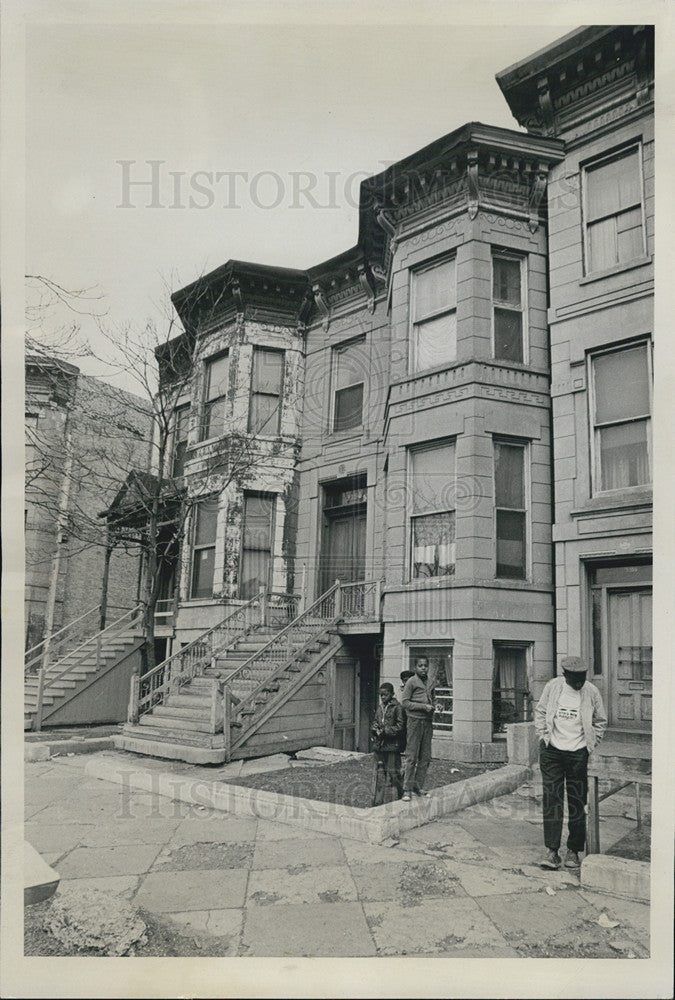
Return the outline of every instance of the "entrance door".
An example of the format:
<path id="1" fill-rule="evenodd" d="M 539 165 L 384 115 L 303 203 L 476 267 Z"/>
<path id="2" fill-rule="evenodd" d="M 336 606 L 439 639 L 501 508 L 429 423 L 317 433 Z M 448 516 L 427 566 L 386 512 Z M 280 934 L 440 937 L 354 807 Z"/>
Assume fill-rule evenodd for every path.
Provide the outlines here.
<path id="1" fill-rule="evenodd" d="M 652 714 L 652 592 L 650 588 L 635 590 L 608 590 L 609 674 L 609 723 L 613 727 L 641 730 L 650 730 Z"/>
<path id="2" fill-rule="evenodd" d="M 338 658 L 336 662 L 333 748 L 352 750 L 356 748 L 357 687 L 357 661 L 350 658 Z"/>
<path id="3" fill-rule="evenodd" d="M 324 593 L 338 579 L 344 583 L 362 581 L 365 576 L 366 523 L 365 484 L 360 478 L 340 482 L 324 489 L 323 523 L 321 544 L 320 593 Z"/>

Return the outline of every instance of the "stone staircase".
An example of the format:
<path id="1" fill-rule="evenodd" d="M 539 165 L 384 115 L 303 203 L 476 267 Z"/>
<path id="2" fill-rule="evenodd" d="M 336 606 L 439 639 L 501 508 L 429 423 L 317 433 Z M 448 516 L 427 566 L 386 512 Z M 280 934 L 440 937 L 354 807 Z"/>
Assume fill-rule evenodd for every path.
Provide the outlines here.
<path id="1" fill-rule="evenodd" d="M 123 721 L 128 692 L 128 677 L 132 668 L 139 669 L 139 664 L 134 661 L 134 654 L 138 654 L 143 643 L 140 627 L 140 608 L 135 608 L 97 634 L 90 636 L 77 647 L 43 669 L 24 674 L 24 730 L 39 729 L 46 723 L 50 725 L 89 724 L 104 722 Z M 118 695 L 111 697 L 111 690 Z"/>

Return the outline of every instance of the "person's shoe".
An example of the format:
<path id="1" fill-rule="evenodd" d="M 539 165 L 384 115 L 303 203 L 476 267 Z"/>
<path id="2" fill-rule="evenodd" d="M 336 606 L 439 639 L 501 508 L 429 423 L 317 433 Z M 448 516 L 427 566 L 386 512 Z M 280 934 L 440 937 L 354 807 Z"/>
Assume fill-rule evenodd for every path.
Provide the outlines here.
<path id="1" fill-rule="evenodd" d="M 565 867 L 567 868 L 576 869 L 580 868 L 580 861 L 579 854 L 576 852 L 568 849 L 566 854 Z"/>
<path id="2" fill-rule="evenodd" d="M 414 788 L 414 794 L 421 797 L 430 797 L 430 792 L 426 791 L 423 791 L 418 788 Z"/>
<path id="3" fill-rule="evenodd" d="M 409 792 L 404 792 L 403 797 L 402 795 L 401 801 L 408 802 L 412 801 L 411 800 L 411 796 Z"/>
<path id="4" fill-rule="evenodd" d="M 548 850 L 546 855 L 541 863 L 541 867 L 550 870 L 557 870 L 561 868 L 561 859 L 558 851 L 552 850 Z"/>

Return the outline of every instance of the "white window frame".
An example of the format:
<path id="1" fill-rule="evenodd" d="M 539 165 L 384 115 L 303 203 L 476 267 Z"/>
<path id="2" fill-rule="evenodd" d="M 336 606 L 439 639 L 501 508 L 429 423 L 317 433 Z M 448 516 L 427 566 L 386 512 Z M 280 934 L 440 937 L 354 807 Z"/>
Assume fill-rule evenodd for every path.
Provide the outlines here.
<path id="1" fill-rule="evenodd" d="M 589 410 L 588 416 L 590 433 L 589 438 L 591 462 L 591 496 L 622 493 L 629 491 L 651 489 L 653 485 L 653 451 L 652 432 L 653 410 L 653 351 L 651 338 L 647 336 L 620 345 L 616 345 L 589 353 L 587 357 L 587 371 Z M 649 414 L 645 417 L 636 417 L 625 420 L 619 420 L 597 425 L 595 419 L 596 408 L 594 362 L 599 357 L 631 350 L 642 346 L 646 347 L 648 389 L 649 393 Z M 615 489 L 604 489 L 602 485 L 601 466 L 600 429 L 604 427 L 631 423 L 640 420 L 647 420 L 647 444 L 650 478 L 648 482 L 633 486 L 619 487 Z"/>
<path id="2" fill-rule="evenodd" d="M 279 436 L 281 425 L 281 417 L 286 363 L 285 350 L 264 345 L 253 345 L 251 360 L 250 392 L 249 399 L 249 411 L 247 421 L 247 429 L 249 434 L 253 434 L 258 437 L 275 437 Z M 281 355 L 281 369 L 279 389 L 278 393 L 274 393 L 255 391 L 253 381 L 255 370 L 255 356 L 266 353 Z M 252 426 L 253 396 L 275 397 L 277 401 L 277 418 L 273 428 L 267 427 L 258 431 Z"/>
<path id="3" fill-rule="evenodd" d="M 529 440 L 500 435 L 492 435 L 493 492 L 493 527 L 494 549 L 494 578 L 498 580 L 527 582 L 531 577 L 531 548 L 532 542 L 531 519 L 531 444 Z M 497 516 L 498 511 L 507 511 L 520 512 L 523 508 L 510 508 L 497 505 L 496 486 L 496 445 L 504 445 L 522 448 L 523 454 L 523 485 L 525 524 L 525 561 L 523 577 L 510 577 L 498 575 L 498 555 Z"/>
<path id="4" fill-rule="evenodd" d="M 527 261 L 527 256 L 492 247 L 490 264 L 491 270 L 491 353 L 493 359 L 506 364 L 529 364 L 529 339 Z M 495 312 L 496 308 L 519 312 L 521 316 L 522 356 L 522 362 L 512 362 L 507 359 L 498 358 L 496 352 L 495 321 Z M 519 310 L 513 308 L 507 303 L 496 301 L 494 283 L 494 259 L 503 259 L 516 262 L 520 264 L 520 287 L 521 305 Z"/>
<path id="5" fill-rule="evenodd" d="M 414 453 L 452 446 L 454 451 L 454 462 L 453 475 L 455 491 L 457 487 L 457 437 L 449 438 L 411 445 L 407 449 L 406 490 L 406 578 L 411 582 L 427 582 L 453 578 L 456 574 L 456 565 L 457 509 L 455 492 L 455 507 L 430 510 L 417 514 L 413 513 Z M 413 575 L 413 520 L 430 515 L 453 513 L 455 518 L 455 560 L 453 564 L 453 573 L 441 576 L 426 577 Z"/>
<path id="6" fill-rule="evenodd" d="M 581 173 L 582 201 L 582 220 L 584 263 L 584 276 L 591 276 L 609 271 L 620 270 L 632 266 L 635 261 L 647 256 L 647 245 L 644 180 L 643 153 L 643 145 L 641 137 L 617 149 L 610 150 L 580 165 Z M 588 234 L 589 220 L 589 212 L 587 200 L 588 188 L 587 174 L 594 169 L 614 160 L 618 160 L 628 155 L 636 150 L 638 154 L 638 176 L 640 196 L 642 239 L 642 256 L 619 262 L 606 268 L 592 268 L 590 257 Z M 602 218 L 616 217 L 616 212 Z M 593 222 L 600 221 L 594 218 Z"/>
<path id="7" fill-rule="evenodd" d="M 330 408 L 329 417 L 329 434 L 361 434 L 364 427 L 364 412 L 367 396 L 367 374 L 365 370 L 362 381 L 356 381 L 338 390 L 337 383 L 339 364 L 339 353 L 346 348 L 360 344 L 366 345 L 367 339 L 364 335 L 331 345 L 331 387 L 329 404 Z M 350 428 L 340 429 L 336 427 L 335 413 L 337 392 L 344 389 L 353 388 L 359 385 L 363 385 L 361 419 L 359 423 Z"/>
<path id="8" fill-rule="evenodd" d="M 454 360 L 445 362 L 441 365 L 426 369 L 417 369 L 417 347 L 415 329 L 417 323 L 439 318 L 455 313 L 455 322 L 457 322 L 457 255 L 454 251 L 414 267 L 409 270 L 409 329 L 408 338 L 409 348 L 408 369 L 410 375 L 420 375 L 439 367 L 445 367 L 455 364 L 457 359 L 457 351 Z M 431 270 L 453 261 L 455 270 L 455 304 L 448 308 L 442 308 L 421 318 L 416 316 L 415 285 L 415 279 L 417 275 Z M 457 328 L 456 330 L 456 348 L 457 346 Z"/>
<path id="9" fill-rule="evenodd" d="M 230 351 L 227 349 L 216 353 L 204 359 L 204 381 L 202 395 L 201 414 L 200 412 L 201 421 L 199 431 L 199 437 L 201 443 L 224 435 L 212 435 L 206 432 L 206 416 L 207 408 L 215 402 L 221 399 L 225 400 L 225 406 L 226 412 L 229 399 L 230 369 Z M 210 383 L 210 366 L 217 361 L 225 357 L 228 359 L 228 384 L 226 387 L 225 393 L 212 399 L 207 399 Z M 226 415 L 223 422 L 227 421 Z"/>

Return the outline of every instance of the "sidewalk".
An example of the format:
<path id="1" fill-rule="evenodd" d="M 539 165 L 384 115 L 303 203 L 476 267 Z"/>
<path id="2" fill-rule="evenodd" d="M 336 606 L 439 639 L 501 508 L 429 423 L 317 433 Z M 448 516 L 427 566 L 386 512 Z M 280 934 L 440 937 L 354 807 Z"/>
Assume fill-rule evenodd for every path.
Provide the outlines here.
<path id="1" fill-rule="evenodd" d="M 408 832 L 393 847 L 374 846 L 267 820 L 241 818 L 87 777 L 86 755 L 26 764 L 25 837 L 60 874 L 62 885 L 93 887 L 118 895 L 172 923 L 186 936 L 211 935 L 215 954 L 237 956 L 346 956 L 423 955 L 473 957 L 643 958 L 649 955 L 649 905 L 580 888 L 578 875 L 571 871 L 547 872 L 537 867 L 543 848 L 537 780 L 509 794 Z M 614 796 L 603 815 L 602 842 L 605 850 L 636 825 L 623 814 L 631 810 L 632 797 Z M 101 751 L 101 756 L 123 759 L 116 751 Z"/>

